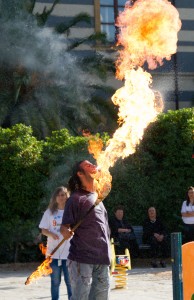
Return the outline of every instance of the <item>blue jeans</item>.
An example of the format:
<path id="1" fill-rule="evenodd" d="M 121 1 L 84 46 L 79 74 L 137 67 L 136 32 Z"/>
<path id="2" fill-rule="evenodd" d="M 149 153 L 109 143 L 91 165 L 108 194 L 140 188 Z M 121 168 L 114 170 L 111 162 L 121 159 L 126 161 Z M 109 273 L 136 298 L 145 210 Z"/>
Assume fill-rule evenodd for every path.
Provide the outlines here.
<path id="1" fill-rule="evenodd" d="M 61 264 L 62 265 L 58 266 L 58 259 L 52 259 L 52 261 L 50 265 L 53 271 L 50 276 L 51 278 L 51 292 L 52 300 L 58 300 L 59 298 L 59 288 L 61 281 L 61 272 L 63 271 L 65 283 L 66 283 L 67 291 L 68 295 L 68 299 L 72 298 L 71 297 L 72 292 L 71 291 L 71 287 L 69 277 L 68 269 L 66 265 L 67 260 L 61 260 Z"/>
<path id="2" fill-rule="evenodd" d="M 68 269 L 71 282 L 72 292 L 72 296 L 71 300 L 105 300 L 109 299 L 110 280 L 109 267 L 108 265 L 98 265 L 79 263 L 75 261 L 72 261 L 68 259 L 67 262 Z"/>

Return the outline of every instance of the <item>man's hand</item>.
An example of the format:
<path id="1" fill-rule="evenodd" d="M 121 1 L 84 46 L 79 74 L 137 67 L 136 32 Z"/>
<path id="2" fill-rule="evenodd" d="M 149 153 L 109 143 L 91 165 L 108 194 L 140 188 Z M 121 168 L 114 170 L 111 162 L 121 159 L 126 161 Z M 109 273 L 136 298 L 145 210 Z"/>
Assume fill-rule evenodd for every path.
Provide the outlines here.
<path id="1" fill-rule="evenodd" d="M 164 235 L 161 234 L 161 235 L 157 233 L 154 233 L 154 237 L 160 242 L 164 239 Z"/>
<path id="2" fill-rule="evenodd" d="M 72 232 L 71 231 L 69 226 L 67 225 L 61 225 L 60 230 L 60 231 L 64 238 L 68 240 L 70 238 L 71 238 L 74 233 Z"/>

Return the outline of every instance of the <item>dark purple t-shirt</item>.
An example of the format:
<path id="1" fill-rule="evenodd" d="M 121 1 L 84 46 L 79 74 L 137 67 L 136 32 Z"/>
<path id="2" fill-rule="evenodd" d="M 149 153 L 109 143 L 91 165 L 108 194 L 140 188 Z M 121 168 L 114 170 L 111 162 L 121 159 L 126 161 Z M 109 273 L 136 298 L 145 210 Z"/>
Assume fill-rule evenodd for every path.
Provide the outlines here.
<path id="1" fill-rule="evenodd" d="M 68 258 L 74 261 L 82 263 L 93 264 L 99 264 L 110 265 L 110 250 L 109 229 L 107 213 L 105 208 L 102 202 L 93 208 L 89 214 L 85 217 L 83 221 L 78 227 L 75 231 L 72 239 L 71 240 L 70 252 Z M 83 218 L 87 212 L 94 204 L 96 200 L 96 194 L 82 190 L 78 190 L 71 195 L 66 204 L 62 221 L 62 224 L 70 224 L 72 229 L 79 221 L 79 220 Z"/>

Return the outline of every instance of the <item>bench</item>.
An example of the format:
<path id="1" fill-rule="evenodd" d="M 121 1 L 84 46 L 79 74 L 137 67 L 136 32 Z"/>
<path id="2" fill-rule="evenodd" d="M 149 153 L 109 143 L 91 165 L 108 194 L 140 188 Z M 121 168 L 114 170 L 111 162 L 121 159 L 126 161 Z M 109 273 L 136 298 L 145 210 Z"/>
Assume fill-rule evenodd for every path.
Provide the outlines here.
<path id="1" fill-rule="evenodd" d="M 136 237 L 137 242 L 139 247 L 140 252 L 142 252 L 149 251 L 151 248 L 149 244 L 144 244 L 143 241 L 142 236 L 143 238 L 143 226 L 132 226 L 134 231 L 134 233 Z"/>

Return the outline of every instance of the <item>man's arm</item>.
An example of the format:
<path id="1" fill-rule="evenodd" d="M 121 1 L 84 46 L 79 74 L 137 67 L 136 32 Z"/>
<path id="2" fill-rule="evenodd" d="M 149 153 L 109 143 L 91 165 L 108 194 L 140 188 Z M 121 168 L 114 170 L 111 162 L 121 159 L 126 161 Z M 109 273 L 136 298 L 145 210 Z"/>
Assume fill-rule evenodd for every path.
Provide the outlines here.
<path id="1" fill-rule="evenodd" d="M 71 237 L 74 233 L 71 231 L 70 226 L 69 224 L 63 224 L 65 225 L 62 224 L 60 228 L 60 231 L 64 238 L 67 239 L 71 238 Z"/>
<path id="2" fill-rule="evenodd" d="M 118 232 L 129 232 L 129 233 L 133 231 L 132 227 L 127 221 L 123 219 L 123 225 L 124 227 L 123 228 L 121 227 L 118 228 Z"/>

